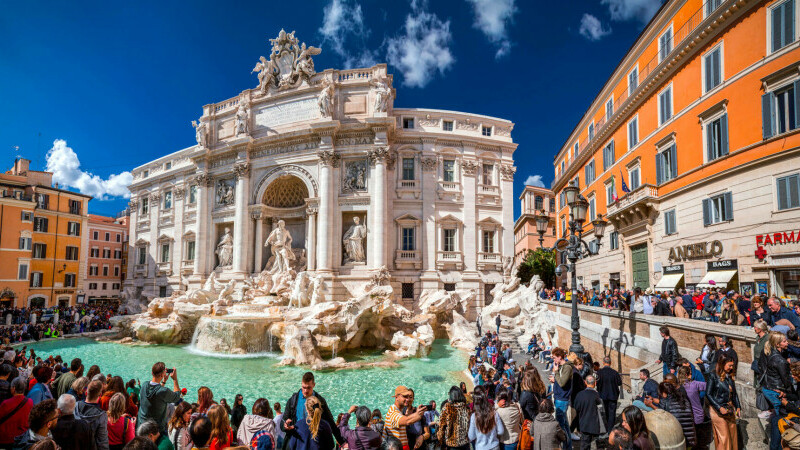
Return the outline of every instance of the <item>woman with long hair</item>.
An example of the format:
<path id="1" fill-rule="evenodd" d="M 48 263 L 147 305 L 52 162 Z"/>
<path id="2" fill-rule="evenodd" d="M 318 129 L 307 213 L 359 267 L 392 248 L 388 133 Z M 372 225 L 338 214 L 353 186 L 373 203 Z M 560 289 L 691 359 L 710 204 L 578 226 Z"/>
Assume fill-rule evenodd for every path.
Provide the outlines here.
<path id="1" fill-rule="evenodd" d="M 517 447 L 520 437 L 520 432 L 522 429 L 523 416 L 519 404 L 513 402 L 513 396 L 509 391 L 504 389 L 497 394 L 496 411 L 502 422 L 504 432 L 500 433 L 499 437 L 503 450 L 513 450 Z"/>
<path id="2" fill-rule="evenodd" d="M 95 375 L 100 374 L 102 374 L 98 365 L 91 365 L 86 375 L 87 378 L 91 381 Z"/>
<path id="3" fill-rule="evenodd" d="M 125 385 L 128 396 L 132 401 L 138 408 L 139 402 L 139 395 L 141 387 L 139 382 L 137 387 L 137 381 L 131 378 Z"/>
<path id="4" fill-rule="evenodd" d="M 107 427 L 109 447 L 110 450 L 120 450 L 130 441 L 135 437 L 135 428 L 136 422 L 130 415 L 126 413 L 127 400 L 122 393 L 114 393 L 108 402 L 108 414 Z"/>
<path id="5" fill-rule="evenodd" d="M 333 431 L 327 421 L 322 420 L 323 407 L 317 397 L 311 396 L 306 401 L 306 420 L 299 420 L 296 426 L 298 437 L 295 441 L 295 446 L 294 450 L 333 450 L 336 444 L 333 435 Z"/>
<path id="6" fill-rule="evenodd" d="M 175 450 L 191 450 L 193 446 L 189 432 L 189 426 L 194 407 L 188 402 L 183 401 L 177 405 L 173 414 L 168 423 L 168 437 Z"/>
<path id="7" fill-rule="evenodd" d="M 243 398 L 242 394 L 237 394 L 234 399 L 234 402 L 231 413 L 231 422 L 235 432 L 239 427 L 243 419 L 247 414 L 247 410 L 243 403 Z M 270 410 L 271 413 L 271 407 Z"/>
<path id="8" fill-rule="evenodd" d="M 521 388 L 521 392 L 519 398 L 519 406 L 521 407 L 524 420 L 534 420 L 538 414 L 538 407 L 547 391 L 538 371 L 535 367 L 525 370 L 522 377 Z"/>
<path id="9" fill-rule="evenodd" d="M 87 377 L 79 377 L 71 384 L 70 388 L 66 393 L 71 395 L 76 398 L 76 402 L 85 400 L 86 389 L 91 380 Z"/>
<path id="10" fill-rule="evenodd" d="M 474 450 L 496 450 L 500 445 L 499 437 L 505 430 L 503 423 L 499 416 L 492 406 L 484 390 L 480 388 L 476 388 L 473 392 L 473 407 L 474 413 L 470 418 L 468 434 L 470 441 L 474 442 Z"/>
<path id="11" fill-rule="evenodd" d="M 379 409 L 373 409 L 371 418 L 369 422 L 369 426 L 373 431 L 377 432 L 383 436 L 384 424 L 383 415 Z"/>
<path id="12" fill-rule="evenodd" d="M 633 439 L 633 447 L 637 450 L 654 450 L 655 448 L 652 440 L 650 439 L 649 432 L 644 416 L 641 410 L 635 406 L 632 405 L 625 408 L 621 413 L 622 420 L 621 424 L 626 430 L 630 432 Z"/>
<path id="13" fill-rule="evenodd" d="M 764 346 L 763 355 L 759 362 L 759 372 L 761 376 L 761 388 L 764 395 L 773 407 L 773 415 L 770 419 L 771 449 L 780 449 L 780 432 L 778 426 L 778 420 L 781 416 L 781 399 L 789 390 L 790 395 L 792 390 L 792 380 L 789 363 L 781 354 L 789 345 L 787 336 L 780 332 L 772 332 Z"/>
<path id="14" fill-rule="evenodd" d="M 210 388 L 205 386 L 201 386 L 198 390 L 197 399 L 198 406 L 197 410 L 197 414 L 205 415 L 211 406 L 215 403 L 213 399 L 213 394 Z M 227 409 L 223 408 L 227 416 Z"/>
<path id="15" fill-rule="evenodd" d="M 693 413 L 691 404 L 684 389 L 672 383 L 666 382 L 659 383 L 658 389 L 661 400 L 659 404 L 660 408 L 672 414 L 678 421 L 682 427 L 686 446 L 693 447 L 696 445 L 696 433 Z"/>
<path id="16" fill-rule="evenodd" d="M 739 312 L 736 304 L 733 299 L 727 298 L 723 300 L 723 304 L 720 318 L 719 323 L 723 324 L 734 325 L 738 325 L 739 316 Z"/>
<path id="17" fill-rule="evenodd" d="M 711 417 L 715 446 L 716 450 L 733 450 L 737 445 L 737 429 L 736 420 L 740 411 L 740 405 L 734 379 L 734 361 L 724 355 L 719 355 L 715 370 L 707 377 L 707 386 L 706 397 L 710 406 L 709 413 Z"/>
<path id="18" fill-rule="evenodd" d="M 276 427 L 273 418 L 273 412 L 269 402 L 266 398 L 259 398 L 254 403 L 252 407 L 252 414 L 248 414 L 243 417 L 237 432 L 237 439 L 241 445 L 250 445 L 255 435 L 262 431 L 265 431 L 275 437 Z"/>
<path id="19" fill-rule="evenodd" d="M 712 365 L 716 358 L 717 350 L 717 338 L 713 335 L 707 334 L 705 337 L 705 344 L 702 349 L 700 356 L 696 361 L 706 380 L 713 369 Z"/>
<path id="20" fill-rule="evenodd" d="M 765 318 L 766 312 L 764 308 L 764 300 L 758 295 L 754 295 L 751 300 L 751 307 L 749 313 L 749 323 L 752 327 L 756 322 L 757 320 Z"/>
<path id="21" fill-rule="evenodd" d="M 206 414 L 211 424 L 212 429 L 209 440 L 209 450 L 220 450 L 231 447 L 236 445 L 234 435 L 229 420 L 227 410 L 222 406 L 214 404 L 208 409 Z"/>
<path id="22" fill-rule="evenodd" d="M 107 411 L 109 407 L 109 403 L 112 396 L 118 393 L 122 394 L 125 398 L 126 402 L 126 413 L 132 417 L 136 417 L 138 413 L 138 408 L 133 401 L 128 395 L 122 378 L 118 376 L 115 376 L 108 379 L 105 391 L 101 397 L 99 403 L 101 408 Z"/>
<path id="23" fill-rule="evenodd" d="M 446 450 L 469 450 L 470 446 L 469 439 L 470 413 L 465 396 L 460 387 L 452 386 L 449 392 L 447 403 L 443 406 L 439 422 L 440 424 L 437 434 L 438 440 Z"/>

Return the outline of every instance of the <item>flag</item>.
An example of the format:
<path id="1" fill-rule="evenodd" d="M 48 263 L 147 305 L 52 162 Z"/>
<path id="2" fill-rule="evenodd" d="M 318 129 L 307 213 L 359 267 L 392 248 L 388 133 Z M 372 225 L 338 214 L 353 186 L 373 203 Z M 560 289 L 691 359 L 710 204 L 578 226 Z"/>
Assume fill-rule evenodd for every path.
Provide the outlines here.
<path id="1" fill-rule="evenodd" d="M 621 185 L 621 189 L 623 193 L 628 193 L 631 191 L 630 190 L 625 182 L 623 175 L 620 168 L 620 173 Z"/>

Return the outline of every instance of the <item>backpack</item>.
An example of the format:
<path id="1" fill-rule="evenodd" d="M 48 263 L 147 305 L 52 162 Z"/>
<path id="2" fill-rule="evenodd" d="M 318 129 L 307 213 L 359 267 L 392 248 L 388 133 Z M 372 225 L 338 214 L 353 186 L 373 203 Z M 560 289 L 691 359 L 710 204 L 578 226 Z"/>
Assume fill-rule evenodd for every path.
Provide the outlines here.
<path id="1" fill-rule="evenodd" d="M 533 438 L 531 435 L 532 420 L 525 419 L 522 425 L 522 430 L 520 431 L 518 443 L 517 450 L 532 450 L 533 446 Z"/>

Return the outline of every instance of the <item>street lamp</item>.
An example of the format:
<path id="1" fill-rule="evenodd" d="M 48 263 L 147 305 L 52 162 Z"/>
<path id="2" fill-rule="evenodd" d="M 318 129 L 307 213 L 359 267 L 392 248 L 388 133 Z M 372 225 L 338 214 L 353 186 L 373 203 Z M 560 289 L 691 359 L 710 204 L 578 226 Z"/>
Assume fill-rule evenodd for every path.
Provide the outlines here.
<path id="1" fill-rule="evenodd" d="M 547 249 L 559 253 L 557 261 L 561 260 L 560 256 L 564 254 L 569 262 L 569 270 L 571 274 L 571 295 L 572 299 L 571 322 L 572 333 L 570 350 L 586 360 L 584 348 L 580 341 L 580 323 L 578 315 L 578 302 L 576 264 L 579 259 L 597 253 L 592 252 L 587 242 L 582 239 L 583 227 L 589 205 L 588 201 L 581 195 L 578 187 L 570 184 L 562 190 L 570 210 L 570 217 L 568 225 L 569 234 L 557 240 L 553 247 Z M 548 219 L 543 210 L 541 214 L 536 216 L 536 227 L 539 234 L 540 248 L 543 248 L 543 237 L 547 230 Z M 599 215 L 596 219 L 592 221 L 594 235 L 598 240 L 598 246 L 608 222 Z"/>

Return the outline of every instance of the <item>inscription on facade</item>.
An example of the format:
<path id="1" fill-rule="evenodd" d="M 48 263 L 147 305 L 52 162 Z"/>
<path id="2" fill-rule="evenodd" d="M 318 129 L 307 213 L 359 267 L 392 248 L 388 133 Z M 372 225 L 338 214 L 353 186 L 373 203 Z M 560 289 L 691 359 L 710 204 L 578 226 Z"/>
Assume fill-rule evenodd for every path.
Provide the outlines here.
<path id="1" fill-rule="evenodd" d="M 265 106 L 258 109 L 255 120 L 257 128 L 271 128 L 290 123 L 315 119 L 320 118 L 320 112 L 316 98 L 309 98 L 288 103 Z"/>
<path id="2" fill-rule="evenodd" d="M 723 246 L 721 242 L 717 240 L 713 241 L 696 243 L 671 248 L 669 254 L 669 260 L 674 261 L 682 261 L 708 259 L 720 256 L 723 251 Z"/>

